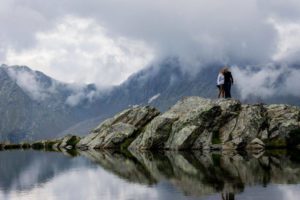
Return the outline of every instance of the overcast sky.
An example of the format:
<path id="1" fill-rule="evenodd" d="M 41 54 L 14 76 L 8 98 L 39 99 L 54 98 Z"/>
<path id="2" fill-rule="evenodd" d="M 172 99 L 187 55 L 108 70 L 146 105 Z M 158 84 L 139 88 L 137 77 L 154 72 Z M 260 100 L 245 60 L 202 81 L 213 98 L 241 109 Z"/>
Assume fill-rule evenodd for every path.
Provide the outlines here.
<path id="1" fill-rule="evenodd" d="M 279 63 L 289 65 L 300 61 L 300 0 L 294 0 L 175 0 L 76 0 L 53 0 L 49 1 L 31 0 L 0 0 L 0 62 L 10 65 L 26 65 L 34 69 L 39 70 L 59 80 L 67 82 L 95 83 L 99 86 L 106 86 L 119 84 L 132 74 L 144 68 L 153 62 L 169 56 L 178 56 L 182 64 L 183 68 L 189 71 L 194 71 L 204 67 L 207 63 L 216 62 L 238 66 L 237 73 L 245 74 L 244 65 L 262 65 L 272 63 Z M 297 81 L 300 77 L 294 77 Z"/>

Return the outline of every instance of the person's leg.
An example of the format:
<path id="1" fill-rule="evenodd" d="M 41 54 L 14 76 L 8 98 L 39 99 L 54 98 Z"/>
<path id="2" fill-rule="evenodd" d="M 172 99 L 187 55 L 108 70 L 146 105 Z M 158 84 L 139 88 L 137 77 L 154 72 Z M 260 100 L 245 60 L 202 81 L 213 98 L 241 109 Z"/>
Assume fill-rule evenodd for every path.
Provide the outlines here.
<path id="1" fill-rule="evenodd" d="M 225 98 L 228 98 L 228 84 L 224 84 L 224 92 Z"/>
<path id="2" fill-rule="evenodd" d="M 222 97 L 221 96 L 221 91 L 222 93 L 221 86 L 219 85 L 217 85 L 219 93 L 218 91 L 218 98 Z"/>
<path id="3" fill-rule="evenodd" d="M 221 85 L 221 97 L 224 98 L 225 96 L 224 85 L 225 84 Z"/>
<path id="4" fill-rule="evenodd" d="M 231 98 L 231 84 L 228 84 L 228 98 Z"/>

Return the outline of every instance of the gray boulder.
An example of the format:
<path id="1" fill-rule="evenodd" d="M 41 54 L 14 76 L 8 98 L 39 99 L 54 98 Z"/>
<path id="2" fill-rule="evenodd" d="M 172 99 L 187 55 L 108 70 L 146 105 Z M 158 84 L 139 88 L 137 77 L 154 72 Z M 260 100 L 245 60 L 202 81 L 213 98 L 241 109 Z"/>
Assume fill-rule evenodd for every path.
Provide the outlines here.
<path id="1" fill-rule="evenodd" d="M 139 136 L 130 146 L 129 148 L 134 149 L 184 149 L 191 148 L 193 143 L 198 135 L 200 134 L 202 129 L 215 119 L 213 118 L 220 113 L 220 106 L 216 105 L 210 100 L 198 97 L 188 97 L 190 98 L 185 98 L 177 103 L 169 110 L 163 114 L 157 117 L 148 124 L 143 132 Z"/>
<path id="2" fill-rule="evenodd" d="M 267 146 L 294 146 L 300 143 L 300 111 L 299 107 L 284 105 L 268 105 L 267 107 L 266 105 L 268 120 L 268 135 L 266 139 L 264 139 L 267 144 Z"/>
<path id="3" fill-rule="evenodd" d="M 222 129 L 227 123 L 236 118 L 239 114 L 241 109 L 241 105 L 240 101 L 232 99 L 220 99 L 213 101 L 213 103 L 221 108 L 221 112 L 217 113 L 219 114 L 213 117 L 203 119 L 209 122 L 202 131 L 197 138 L 192 147 L 192 149 L 212 149 L 210 148 L 217 149 L 215 148 L 220 149 L 222 145 L 221 145 L 224 140 L 222 140 L 221 134 L 224 129 Z"/>
<path id="4" fill-rule="evenodd" d="M 264 115 L 265 108 L 261 105 L 243 105 L 240 112 L 238 116 L 234 118 L 224 125 L 220 130 L 220 135 L 222 143 L 227 147 L 232 145 L 236 148 L 244 148 L 248 144 L 254 139 L 258 137 L 259 133 L 264 129 L 264 125 L 267 119 Z"/>
<path id="5" fill-rule="evenodd" d="M 213 130 L 215 120 L 221 115 L 221 107 L 210 100 L 203 99 L 198 97 L 189 98 L 185 99 L 181 105 L 182 109 L 187 111 L 180 114 L 178 120 L 173 124 L 171 134 L 164 148 L 171 149 L 181 150 L 184 149 L 192 149 L 193 145 L 197 138 L 201 137 L 203 133 L 212 134 L 212 128 Z"/>
<path id="6" fill-rule="evenodd" d="M 137 107 L 130 108 L 118 114 L 112 118 L 108 119 L 102 123 L 88 135 L 81 140 L 77 145 L 77 147 L 82 149 L 87 148 L 91 149 L 98 148 L 113 148 L 123 146 L 126 148 L 130 143 L 139 133 L 142 128 L 150 121 L 159 114 L 158 110 L 152 107 L 148 106 L 139 106 Z"/>
<path id="7" fill-rule="evenodd" d="M 177 118 L 176 116 L 166 116 L 169 114 L 159 116 L 154 119 L 146 126 L 144 131 L 134 140 L 129 147 L 131 149 L 160 149 L 164 148 L 164 144 L 165 142 L 169 137 L 171 131 L 172 125 Z"/>

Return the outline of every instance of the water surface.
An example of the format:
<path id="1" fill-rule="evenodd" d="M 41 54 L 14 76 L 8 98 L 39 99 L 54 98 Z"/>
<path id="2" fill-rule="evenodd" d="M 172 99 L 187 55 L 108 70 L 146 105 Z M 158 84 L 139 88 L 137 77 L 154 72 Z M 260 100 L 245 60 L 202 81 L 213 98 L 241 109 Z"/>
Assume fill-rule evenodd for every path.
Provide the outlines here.
<path id="1" fill-rule="evenodd" d="M 119 152 L 105 151 L 67 152 L 62 153 L 54 152 L 28 151 L 0 151 L 0 199 L 30 199 L 71 199 L 105 199 L 109 200 L 122 199 L 171 199 L 175 200 L 188 199 L 214 200 L 233 199 L 259 199 L 264 200 L 299 199 L 300 193 L 300 154 L 296 152 L 277 151 L 260 153 L 252 153 L 216 152 L 212 153 L 194 152 Z"/>

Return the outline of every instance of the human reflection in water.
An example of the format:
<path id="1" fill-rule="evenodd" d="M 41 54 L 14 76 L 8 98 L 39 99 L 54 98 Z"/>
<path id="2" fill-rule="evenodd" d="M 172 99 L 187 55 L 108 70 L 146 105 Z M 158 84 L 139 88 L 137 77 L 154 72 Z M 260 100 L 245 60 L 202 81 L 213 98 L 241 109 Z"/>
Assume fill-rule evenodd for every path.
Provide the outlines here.
<path id="1" fill-rule="evenodd" d="M 221 194 L 222 200 L 234 200 L 235 198 L 235 194 L 233 193 L 223 193 Z"/>

